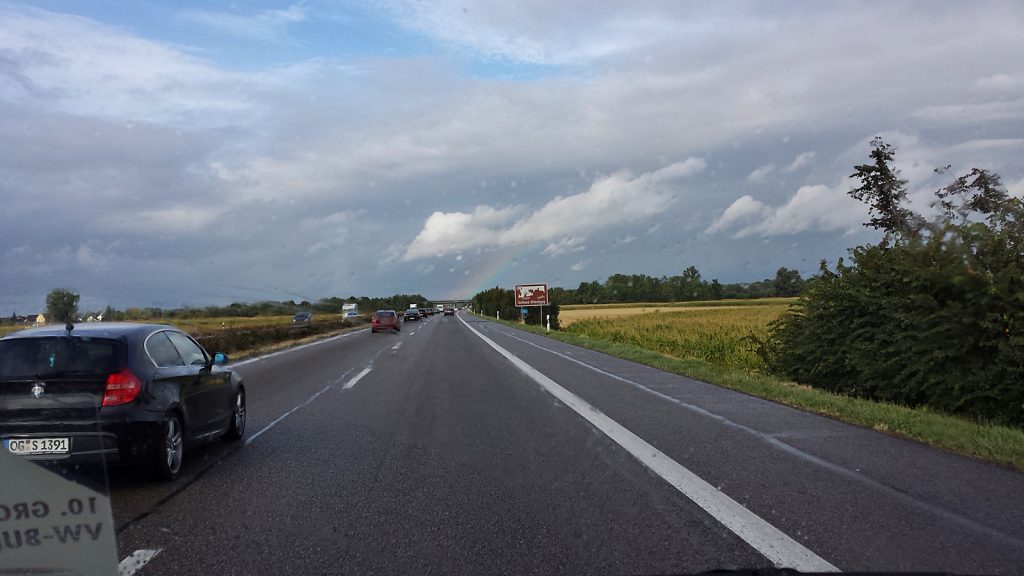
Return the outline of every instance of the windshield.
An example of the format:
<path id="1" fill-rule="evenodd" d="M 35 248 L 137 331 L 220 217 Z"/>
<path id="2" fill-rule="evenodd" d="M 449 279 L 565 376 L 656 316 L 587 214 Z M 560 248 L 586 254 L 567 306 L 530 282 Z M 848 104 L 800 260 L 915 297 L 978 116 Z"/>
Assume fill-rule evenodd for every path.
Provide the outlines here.
<path id="1" fill-rule="evenodd" d="M 73 569 L 78 547 L 104 546 L 122 574 L 685 574 L 727 569 L 791 568 L 810 571 L 1024 574 L 1024 11 L 1024 1 L 583 0 L 152 0 L 140 1 L 0 0 L 0 467 L 19 498 L 0 496 L 0 573 Z M 68 496 L 51 494 L 42 474 L 109 497 L 112 525 L 98 524 Z"/>

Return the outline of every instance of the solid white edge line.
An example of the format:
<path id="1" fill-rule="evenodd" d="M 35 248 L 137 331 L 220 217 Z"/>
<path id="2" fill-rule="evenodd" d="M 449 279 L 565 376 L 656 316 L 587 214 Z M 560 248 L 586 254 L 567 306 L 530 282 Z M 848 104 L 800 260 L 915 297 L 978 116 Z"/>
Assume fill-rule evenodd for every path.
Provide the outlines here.
<path id="1" fill-rule="evenodd" d="M 684 467 L 579 397 L 564 388 L 475 329 L 460 317 L 460 321 L 472 332 L 565 405 L 572 409 L 709 514 L 778 567 L 790 568 L 805 572 L 840 572 L 837 568 Z"/>
<path id="2" fill-rule="evenodd" d="M 132 576 L 156 556 L 163 549 L 141 549 L 134 552 L 125 558 L 118 564 L 118 576 Z"/>
<path id="3" fill-rule="evenodd" d="M 356 385 L 356 383 L 373 370 L 371 369 L 373 368 L 367 367 L 341 387 L 344 391 L 350 389 Z"/>

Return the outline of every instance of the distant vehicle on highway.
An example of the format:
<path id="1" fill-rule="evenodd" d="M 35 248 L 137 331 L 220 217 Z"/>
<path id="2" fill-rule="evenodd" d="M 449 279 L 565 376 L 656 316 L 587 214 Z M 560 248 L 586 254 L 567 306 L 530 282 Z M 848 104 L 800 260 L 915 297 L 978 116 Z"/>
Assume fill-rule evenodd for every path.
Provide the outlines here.
<path id="1" fill-rule="evenodd" d="M 403 320 L 408 321 L 418 321 L 420 318 L 420 313 L 418 309 L 409 309 L 404 312 Z"/>
<path id="2" fill-rule="evenodd" d="M 445 308 L 443 312 L 444 317 L 445 316 L 454 316 L 456 311 L 452 308 Z"/>
<path id="3" fill-rule="evenodd" d="M 210 354 L 188 335 L 168 325 L 124 323 L 92 323 L 75 326 L 70 332 L 64 327 L 53 326 L 24 330 L 0 339 L 0 438 L 3 450 L 35 460 L 59 461 L 63 463 L 116 462 L 147 465 L 158 479 L 173 480 L 182 468 L 184 449 L 215 439 L 239 440 L 244 434 L 246 418 L 245 390 L 240 375 L 221 367 L 228 361 L 226 354 Z"/>
<path id="4" fill-rule="evenodd" d="M 311 312 L 307 311 L 300 311 L 294 315 L 292 319 L 293 323 L 304 323 L 313 321 L 313 316 Z"/>
<path id="5" fill-rule="evenodd" d="M 354 303 L 347 303 L 342 305 L 342 318 L 354 318 L 359 316 L 358 304 Z"/>
<path id="6" fill-rule="evenodd" d="M 426 318 L 429 314 L 429 309 L 427 308 L 419 308 L 418 311 L 420 315 L 421 318 Z"/>
<path id="7" fill-rule="evenodd" d="M 371 322 L 371 333 L 387 330 L 392 331 L 401 331 L 401 326 L 398 315 L 395 310 L 379 310 L 374 313 Z"/>

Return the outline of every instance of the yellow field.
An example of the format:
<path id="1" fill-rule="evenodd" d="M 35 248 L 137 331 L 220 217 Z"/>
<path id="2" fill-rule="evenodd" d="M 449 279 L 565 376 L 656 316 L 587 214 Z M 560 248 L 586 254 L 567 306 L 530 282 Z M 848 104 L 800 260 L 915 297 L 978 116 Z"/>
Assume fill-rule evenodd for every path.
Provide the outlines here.
<path id="1" fill-rule="evenodd" d="M 656 304 L 625 307 L 608 307 L 596 308 L 592 307 L 580 308 L 560 307 L 558 316 L 560 325 L 565 328 L 581 320 L 600 318 L 616 318 L 655 313 L 678 313 L 687 314 L 705 311 L 709 309 L 715 310 L 747 308 L 751 306 L 730 305 L 709 307 L 676 307 L 669 305 L 660 306 Z"/>
<path id="2" fill-rule="evenodd" d="M 749 370 L 763 369 L 763 362 L 752 350 L 748 339 L 750 335 L 764 336 L 767 332 L 767 325 L 786 311 L 788 303 L 769 302 L 761 304 L 725 305 L 680 308 L 645 305 L 634 307 L 581 310 L 559 310 L 559 321 L 567 332 L 618 343 L 636 346 L 684 359 L 697 359 L 724 366 Z"/>

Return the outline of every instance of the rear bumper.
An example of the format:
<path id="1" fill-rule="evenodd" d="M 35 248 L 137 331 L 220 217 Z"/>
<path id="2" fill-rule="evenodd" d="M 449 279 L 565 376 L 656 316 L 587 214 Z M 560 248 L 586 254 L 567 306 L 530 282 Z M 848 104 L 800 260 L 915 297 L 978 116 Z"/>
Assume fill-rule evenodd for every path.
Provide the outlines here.
<path id="1" fill-rule="evenodd" d="M 148 454 L 159 431 L 158 424 L 150 422 L 91 422 L 89 423 L 70 423 L 58 425 L 51 423 L 5 423 L 0 426 L 0 439 L 60 438 L 67 437 L 70 441 L 69 452 L 65 454 L 50 454 L 20 455 L 23 459 L 59 462 L 63 464 L 126 463 L 139 460 Z M 7 449 L 5 442 L 0 449 Z"/>

